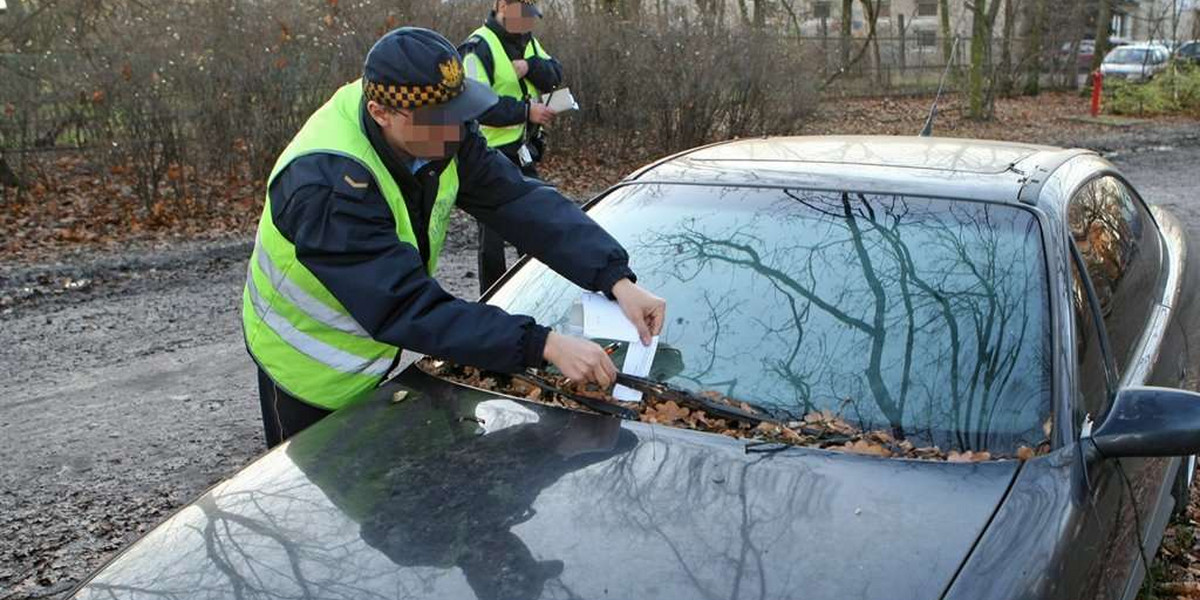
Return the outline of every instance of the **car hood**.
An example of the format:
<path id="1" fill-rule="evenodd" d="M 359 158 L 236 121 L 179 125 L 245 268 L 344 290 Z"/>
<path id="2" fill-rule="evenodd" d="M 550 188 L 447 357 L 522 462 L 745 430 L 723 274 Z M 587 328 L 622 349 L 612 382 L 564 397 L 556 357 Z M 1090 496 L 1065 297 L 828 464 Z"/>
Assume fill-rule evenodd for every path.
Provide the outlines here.
<path id="1" fill-rule="evenodd" d="M 308 596 L 324 598 L 763 598 L 932 600 L 941 596 L 999 504 L 1020 465 L 1014 461 L 962 464 L 885 459 L 801 448 L 759 453 L 733 438 L 609 418 L 527 403 L 441 381 L 410 368 L 372 398 L 331 416 L 260 459 L 181 510 L 111 562 L 77 592 L 77 597 L 267 598 Z"/>

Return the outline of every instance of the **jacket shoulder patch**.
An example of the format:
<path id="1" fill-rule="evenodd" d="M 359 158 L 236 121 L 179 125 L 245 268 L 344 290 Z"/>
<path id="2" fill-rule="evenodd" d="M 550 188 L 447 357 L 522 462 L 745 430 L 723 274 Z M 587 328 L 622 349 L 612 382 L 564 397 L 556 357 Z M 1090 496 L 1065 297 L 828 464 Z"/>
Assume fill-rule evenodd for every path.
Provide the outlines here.
<path id="1" fill-rule="evenodd" d="M 341 195 L 356 199 L 364 199 L 376 186 L 373 177 L 367 169 L 357 162 L 351 161 L 346 161 L 339 170 L 332 173 L 335 191 Z"/>

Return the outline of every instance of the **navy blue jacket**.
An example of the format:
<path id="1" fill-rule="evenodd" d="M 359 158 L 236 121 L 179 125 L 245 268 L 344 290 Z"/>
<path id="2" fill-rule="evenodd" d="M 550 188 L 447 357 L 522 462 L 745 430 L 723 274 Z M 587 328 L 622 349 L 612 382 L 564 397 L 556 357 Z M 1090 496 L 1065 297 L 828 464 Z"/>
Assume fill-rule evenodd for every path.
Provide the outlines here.
<path id="1" fill-rule="evenodd" d="M 459 299 L 446 292 L 425 270 L 429 251 L 427 225 L 441 175 L 449 160 L 426 163 L 413 174 L 407 161 L 392 150 L 364 108 L 360 123 L 402 191 L 419 249 L 397 239 L 394 216 L 368 171 L 352 159 L 329 154 L 306 155 L 295 160 L 278 175 L 269 189 L 273 221 L 283 236 L 295 245 L 297 256 L 376 340 L 414 351 L 499 372 L 515 372 L 527 366 L 540 366 L 548 330 L 527 316 L 510 315 L 499 308 Z M 531 254 L 582 288 L 607 293 L 622 278 L 634 279 L 625 249 L 572 202 L 543 182 L 525 178 L 511 161 L 489 147 L 473 122 L 456 152 L 461 182 L 456 205 L 496 231 L 521 252 Z M 357 189 L 345 181 L 347 176 L 356 182 L 372 182 L 366 189 Z"/>

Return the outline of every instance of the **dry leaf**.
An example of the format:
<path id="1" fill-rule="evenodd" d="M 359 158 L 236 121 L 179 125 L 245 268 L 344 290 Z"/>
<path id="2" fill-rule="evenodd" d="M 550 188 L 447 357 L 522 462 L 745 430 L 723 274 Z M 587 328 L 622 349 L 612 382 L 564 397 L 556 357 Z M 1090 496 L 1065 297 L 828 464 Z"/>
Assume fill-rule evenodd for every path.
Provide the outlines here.
<path id="1" fill-rule="evenodd" d="M 795 444 L 799 444 L 803 442 L 804 438 L 797 432 L 793 429 L 785 427 L 780 430 L 780 437 L 785 441 Z"/>
<path id="2" fill-rule="evenodd" d="M 740 421 L 728 421 L 710 416 L 703 410 L 691 409 L 676 402 L 648 396 L 645 402 L 622 404 L 638 412 L 640 421 L 710 432 L 740 439 L 754 439 L 835 449 L 863 455 L 885 457 L 902 457 L 926 460 L 952 460 L 956 462 L 975 462 L 991 460 L 993 455 L 985 451 L 947 453 L 935 446 L 917 448 L 910 440 L 899 440 L 888 430 L 863 431 L 829 409 L 807 414 L 800 422 L 752 424 Z M 426 372 L 469 385 L 535 401 L 581 411 L 585 408 L 556 394 L 545 393 L 541 388 L 515 378 L 496 376 L 478 369 L 426 358 L 417 364 Z M 562 376 L 545 375 L 550 383 L 574 394 L 605 402 L 616 402 L 607 392 L 569 380 Z M 730 399 L 710 389 L 703 393 L 706 398 L 729 405 L 750 408 L 748 404 Z M 1022 456 L 1038 453 L 1026 448 L 1018 452 Z"/>
<path id="3" fill-rule="evenodd" d="M 768 435 L 775 435 L 779 433 L 781 429 L 779 425 L 767 422 L 761 422 L 755 429 L 759 432 Z"/>
<path id="4" fill-rule="evenodd" d="M 646 411 L 646 413 L 650 418 L 650 422 L 662 424 L 669 424 L 684 420 L 690 413 L 689 409 L 680 406 L 672 400 L 664 403 L 658 404 Z"/>
<path id="5" fill-rule="evenodd" d="M 986 461 L 991 459 L 990 453 L 985 451 L 974 452 L 970 451 L 963 452 L 951 451 L 947 456 L 947 461 L 957 463 L 980 462 Z"/>
<path id="6" fill-rule="evenodd" d="M 1193 596 L 1200 595 L 1200 582 L 1170 582 L 1163 583 L 1158 586 L 1159 591 L 1172 594 L 1180 594 L 1188 596 Z"/>
<path id="7" fill-rule="evenodd" d="M 404 401 L 408 396 L 409 392 L 406 390 L 398 390 L 393 394 L 392 399 L 392 403 L 399 403 Z"/>
<path id="8" fill-rule="evenodd" d="M 881 445 L 868 442 L 863 440 L 852 442 L 848 442 L 840 448 L 847 452 L 856 454 L 880 456 L 881 457 L 889 457 L 892 455 L 891 451 Z"/>

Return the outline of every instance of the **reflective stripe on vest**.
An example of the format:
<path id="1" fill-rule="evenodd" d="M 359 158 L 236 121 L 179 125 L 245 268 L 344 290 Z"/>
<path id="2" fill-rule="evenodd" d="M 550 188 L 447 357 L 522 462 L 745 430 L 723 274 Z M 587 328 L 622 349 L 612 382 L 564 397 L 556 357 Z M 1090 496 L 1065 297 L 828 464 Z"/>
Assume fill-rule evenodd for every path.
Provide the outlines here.
<path id="1" fill-rule="evenodd" d="M 295 327 L 289 321 L 273 311 L 271 306 L 260 294 L 252 276 L 248 276 L 246 291 L 256 316 L 277 335 L 305 355 L 340 372 L 350 374 L 362 374 L 382 376 L 386 374 L 395 357 L 387 357 L 375 360 L 366 359 L 341 350 L 306 334 Z"/>
<path id="2" fill-rule="evenodd" d="M 285 298 L 313 319 L 332 329 L 364 337 L 371 337 L 349 314 L 339 312 L 318 300 L 294 282 L 286 277 L 274 264 L 269 255 L 263 248 L 260 240 L 256 240 L 254 254 L 257 258 L 256 263 L 268 278 L 274 288 Z M 248 275 L 248 285 L 253 285 L 252 277 Z"/>
<path id="3" fill-rule="evenodd" d="M 482 26 L 471 35 L 478 36 L 488 44 L 493 58 L 494 72 L 490 81 L 478 58 L 473 55 L 469 56 L 467 68 L 468 76 L 490 86 L 498 96 L 514 98 L 523 101 L 529 98 L 540 98 L 541 93 L 532 83 L 524 81 L 525 90 L 498 36 L 486 26 Z M 499 147 L 521 140 L 524 136 L 526 124 L 522 123 L 516 125 L 501 127 L 492 127 L 481 124 L 480 128 L 490 147 Z M 526 59 L 534 57 L 549 59 L 548 55 L 537 40 L 531 36 L 523 55 Z"/>
<path id="4" fill-rule="evenodd" d="M 272 223 L 270 194 L 267 194 L 243 295 L 243 330 L 250 353 L 276 384 L 294 396 L 316 406 L 331 410 L 339 409 L 379 385 L 401 350 L 373 339 L 317 277 L 297 259 L 295 248 Z M 410 224 L 403 195 L 362 130 L 360 114 L 363 94 L 360 80 L 344 86 L 308 120 L 276 162 L 266 186 L 268 190 L 278 174 L 296 158 L 313 153 L 337 154 L 352 159 L 366 169 L 391 209 L 398 239 L 416 248 L 417 237 Z M 442 172 L 428 230 L 430 254 L 426 267 L 430 274 L 434 274 L 458 190 L 457 160 L 453 158 Z"/>

